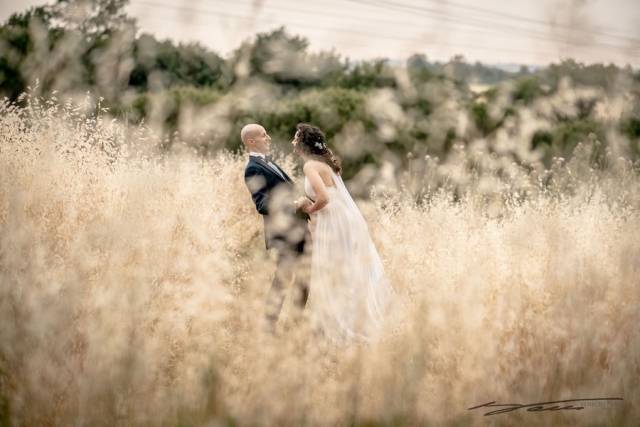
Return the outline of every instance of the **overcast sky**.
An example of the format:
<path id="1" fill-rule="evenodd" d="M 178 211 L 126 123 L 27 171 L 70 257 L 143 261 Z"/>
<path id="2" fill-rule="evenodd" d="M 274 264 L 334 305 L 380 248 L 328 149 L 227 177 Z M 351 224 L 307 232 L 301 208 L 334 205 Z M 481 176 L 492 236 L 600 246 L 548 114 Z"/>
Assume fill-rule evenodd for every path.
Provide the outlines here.
<path id="1" fill-rule="evenodd" d="M 254 35 L 284 25 L 290 33 L 307 37 L 312 51 L 331 50 L 351 59 L 389 58 L 403 60 L 414 53 L 425 53 L 430 60 L 447 60 L 458 53 L 473 62 L 545 65 L 569 57 L 588 63 L 603 62 L 640 67 L 640 0 L 322 0 L 130 0 L 129 13 L 137 19 L 141 31 L 153 33 L 159 38 L 170 38 L 177 41 L 197 41 L 224 56 L 240 45 L 241 41 Z M 0 19 L 4 22 L 11 13 L 24 10 L 33 5 L 44 4 L 45 0 L 0 0 Z"/>

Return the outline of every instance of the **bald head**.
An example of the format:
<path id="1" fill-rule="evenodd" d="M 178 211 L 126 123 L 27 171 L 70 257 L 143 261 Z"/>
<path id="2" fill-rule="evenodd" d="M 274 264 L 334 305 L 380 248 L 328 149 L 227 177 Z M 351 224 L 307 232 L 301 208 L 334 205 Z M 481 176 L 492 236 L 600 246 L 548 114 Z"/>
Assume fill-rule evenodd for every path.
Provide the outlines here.
<path id="1" fill-rule="evenodd" d="M 241 131 L 241 140 L 250 152 L 255 152 L 265 154 L 268 152 L 271 139 L 264 128 L 264 127 L 258 124 L 247 124 Z"/>
<path id="2" fill-rule="evenodd" d="M 252 138 L 257 134 L 258 134 L 262 127 L 260 125 L 256 124 L 246 124 L 241 131 L 241 139 L 244 144 L 247 145 L 247 143 L 248 139 Z"/>

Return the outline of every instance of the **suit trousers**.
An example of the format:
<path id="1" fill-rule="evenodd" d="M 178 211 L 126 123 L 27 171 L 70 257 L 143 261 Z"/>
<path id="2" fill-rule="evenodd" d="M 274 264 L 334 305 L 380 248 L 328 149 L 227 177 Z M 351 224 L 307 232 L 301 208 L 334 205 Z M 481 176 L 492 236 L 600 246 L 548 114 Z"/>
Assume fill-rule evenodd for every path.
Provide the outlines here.
<path id="1" fill-rule="evenodd" d="M 310 252 L 312 244 L 304 240 L 294 245 L 283 241 L 276 241 L 274 247 L 277 252 L 275 276 L 267 295 L 266 314 L 267 328 L 273 331 L 280 315 L 287 291 L 292 279 L 294 280 L 291 297 L 293 305 L 295 322 L 299 319 L 307 303 L 309 293 L 310 271 L 310 265 L 311 261 Z"/>

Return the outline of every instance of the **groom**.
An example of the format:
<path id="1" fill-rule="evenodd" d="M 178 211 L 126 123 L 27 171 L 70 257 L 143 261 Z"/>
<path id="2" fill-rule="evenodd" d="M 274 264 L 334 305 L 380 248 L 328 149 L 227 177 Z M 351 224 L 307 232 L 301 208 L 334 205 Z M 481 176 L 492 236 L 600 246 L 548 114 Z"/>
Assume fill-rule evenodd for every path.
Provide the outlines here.
<path id="1" fill-rule="evenodd" d="M 295 278 L 293 300 L 295 305 L 301 312 L 306 305 L 309 289 L 309 252 L 311 248 L 311 240 L 308 225 L 309 216 L 301 209 L 311 201 L 305 198 L 295 199 L 294 184 L 287 174 L 281 169 L 267 156 L 271 139 L 264 128 L 257 124 L 248 124 L 241 130 L 241 138 L 249 152 L 249 160 L 245 170 L 245 182 L 258 211 L 263 217 L 266 249 L 276 248 L 277 254 L 275 276 L 267 296 L 266 319 L 265 330 L 275 334 L 275 327 L 285 298 L 286 288 L 295 273 Z"/>

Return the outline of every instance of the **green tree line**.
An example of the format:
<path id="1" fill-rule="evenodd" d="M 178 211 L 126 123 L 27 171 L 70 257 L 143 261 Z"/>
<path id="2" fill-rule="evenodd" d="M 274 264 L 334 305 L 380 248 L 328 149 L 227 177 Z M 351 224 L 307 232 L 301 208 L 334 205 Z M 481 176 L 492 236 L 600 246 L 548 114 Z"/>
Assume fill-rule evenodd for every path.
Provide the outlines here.
<path id="1" fill-rule="evenodd" d="M 532 71 L 524 65 L 515 73 L 476 63 L 469 63 L 460 55 L 445 63 L 429 61 L 425 54 L 417 53 L 401 63 L 382 58 L 356 62 L 332 52 L 310 52 L 307 39 L 289 33 L 283 28 L 254 36 L 224 58 L 198 43 L 177 43 L 137 31 L 136 22 L 123 11 L 128 0 L 58 0 L 56 4 L 37 7 L 12 15 L 0 28 L 0 94 L 14 100 L 38 82 L 37 92 L 43 96 L 56 92 L 61 96 L 78 97 L 89 92 L 102 98 L 102 103 L 113 114 L 132 123 L 146 122 L 157 130 L 165 150 L 177 143 L 186 144 L 205 156 L 224 148 L 234 151 L 240 147 L 239 130 L 247 121 L 263 123 L 281 149 L 289 143 L 297 122 L 308 122 L 320 126 L 343 157 L 346 175 L 353 174 L 365 164 L 387 161 L 399 166 L 428 155 L 446 157 L 456 143 L 467 144 L 475 140 L 498 140 L 532 110 L 547 123 L 527 136 L 529 149 L 539 151 L 547 163 L 554 156 L 570 156 L 577 144 L 593 133 L 606 146 L 613 134 L 622 136 L 628 144 L 624 155 L 638 159 L 640 134 L 640 73 L 629 67 L 598 64 L 587 65 L 568 60 Z M 620 95 L 626 100 L 624 112 L 610 120 L 597 109 L 602 98 Z M 570 101 L 559 99 L 568 88 L 576 95 Z"/>

